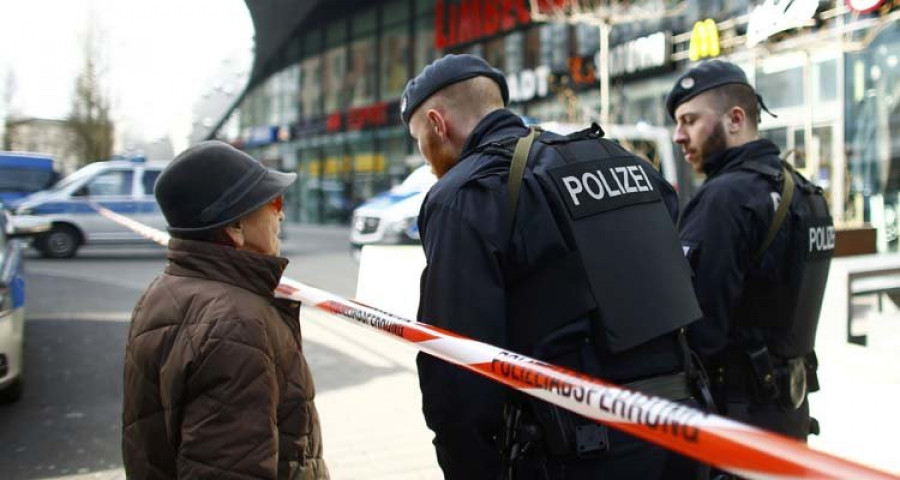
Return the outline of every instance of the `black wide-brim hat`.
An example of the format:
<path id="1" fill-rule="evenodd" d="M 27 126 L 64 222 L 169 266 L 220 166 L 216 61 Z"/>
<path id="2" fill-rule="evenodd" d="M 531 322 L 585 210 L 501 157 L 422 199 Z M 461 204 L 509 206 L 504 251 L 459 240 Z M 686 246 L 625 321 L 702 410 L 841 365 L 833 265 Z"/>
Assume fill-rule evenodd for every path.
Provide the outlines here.
<path id="1" fill-rule="evenodd" d="M 267 169 L 251 156 L 221 141 L 206 141 L 189 148 L 177 156 L 161 173 L 154 188 L 155 195 L 168 224 L 168 232 L 173 233 L 192 233 L 212 230 L 232 223 L 267 204 L 280 195 L 296 180 L 297 174 Z"/>

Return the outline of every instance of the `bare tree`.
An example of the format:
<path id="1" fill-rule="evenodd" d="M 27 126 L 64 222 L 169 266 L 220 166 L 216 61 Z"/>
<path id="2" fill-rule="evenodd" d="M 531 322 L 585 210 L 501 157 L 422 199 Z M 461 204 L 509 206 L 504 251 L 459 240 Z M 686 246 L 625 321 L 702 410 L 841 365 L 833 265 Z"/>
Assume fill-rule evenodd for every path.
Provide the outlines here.
<path id="1" fill-rule="evenodd" d="M 110 115 L 111 103 L 102 83 L 102 73 L 100 53 L 100 34 L 92 20 L 85 35 L 83 44 L 84 62 L 82 70 L 76 79 L 72 108 L 67 120 L 72 136 L 72 146 L 78 157 L 78 164 L 82 165 L 96 161 L 109 159 L 112 155 L 114 140 L 114 125 Z"/>
<path id="2" fill-rule="evenodd" d="M 8 70 L 4 79 L 2 101 L 1 109 L 4 115 L 2 145 L 2 150 L 11 150 L 15 137 L 15 130 L 12 126 L 18 116 L 18 112 L 14 101 L 17 88 L 17 82 L 15 74 L 12 70 Z"/>

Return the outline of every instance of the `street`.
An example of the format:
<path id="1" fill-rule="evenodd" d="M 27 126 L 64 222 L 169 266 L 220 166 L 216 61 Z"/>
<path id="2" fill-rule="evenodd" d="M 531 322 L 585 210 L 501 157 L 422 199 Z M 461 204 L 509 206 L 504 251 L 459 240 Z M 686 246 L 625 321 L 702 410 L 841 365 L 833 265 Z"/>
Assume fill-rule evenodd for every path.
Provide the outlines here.
<path id="1" fill-rule="evenodd" d="M 27 262 L 26 392 L 19 403 L 0 406 L 0 479 L 9 480 L 123 478 L 120 444 L 123 357 L 131 309 L 148 283 L 165 267 L 165 250 L 153 246 L 120 248 L 86 248 L 71 260 L 44 260 L 29 250 Z M 393 340 L 304 308 L 302 315 L 304 350 L 315 377 L 326 457 L 333 478 L 438 478 L 430 437 L 421 418 L 413 349 Z M 346 229 L 329 227 L 289 227 L 282 254 L 292 260 L 285 275 L 350 298 L 354 295 L 357 265 L 350 259 Z"/>

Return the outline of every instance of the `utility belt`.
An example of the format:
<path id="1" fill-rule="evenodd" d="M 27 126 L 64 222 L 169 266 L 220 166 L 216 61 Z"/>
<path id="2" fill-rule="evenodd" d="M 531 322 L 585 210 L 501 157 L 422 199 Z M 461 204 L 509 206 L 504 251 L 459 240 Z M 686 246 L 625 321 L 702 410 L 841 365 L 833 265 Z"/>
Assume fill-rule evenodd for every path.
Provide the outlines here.
<path id="1" fill-rule="evenodd" d="M 504 429 L 500 444 L 505 479 L 512 479 L 514 470 L 529 463 L 545 464 L 545 460 L 561 461 L 599 458 L 610 449 L 608 426 L 535 398 L 516 393 L 504 407 Z M 687 344 L 684 328 L 673 332 L 681 357 L 681 370 L 621 384 L 624 388 L 675 402 L 696 401 L 696 406 L 714 411 L 715 407 L 710 390 L 709 380 L 699 360 Z"/>
<path id="2" fill-rule="evenodd" d="M 775 403 L 789 410 L 796 410 L 802 406 L 808 393 L 818 391 L 819 387 L 817 372 L 818 362 L 814 351 L 803 356 L 792 358 L 782 358 L 769 353 L 766 346 L 744 350 L 738 354 L 729 356 L 722 361 L 713 363 L 710 373 L 712 389 L 717 402 L 749 401 L 756 403 Z"/>
<path id="3" fill-rule="evenodd" d="M 556 461 L 585 460 L 599 458 L 610 449 L 608 426 L 543 401 L 532 398 L 519 398 L 519 402 L 507 402 L 504 411 L 505 428 L 501 454 L 504 461 L 504 478 L 510 479 L 521 461 L 543 461 L 549 458 Z M 622 384 L 624 388 L 674 401 L 683 401 L 695 397 L 694 388 L 687 373 L 679 372 Z"/>

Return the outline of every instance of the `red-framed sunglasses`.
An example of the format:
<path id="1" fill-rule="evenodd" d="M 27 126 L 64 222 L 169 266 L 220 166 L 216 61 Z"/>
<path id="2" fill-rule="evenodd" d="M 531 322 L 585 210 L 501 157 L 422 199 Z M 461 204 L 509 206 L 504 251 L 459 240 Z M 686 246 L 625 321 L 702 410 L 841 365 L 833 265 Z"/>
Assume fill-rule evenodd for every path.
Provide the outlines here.
<path id="1" fill-rule="evenodd" d="M 275 209 L 276 213 L 280 213 L 283 211 L 283 207 L 284 201 L 283 195 L 279 195 L 271 201 L 271 206 Z"/>

